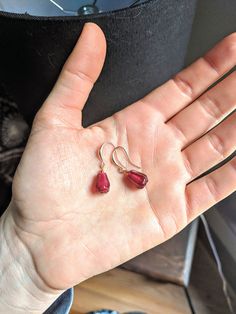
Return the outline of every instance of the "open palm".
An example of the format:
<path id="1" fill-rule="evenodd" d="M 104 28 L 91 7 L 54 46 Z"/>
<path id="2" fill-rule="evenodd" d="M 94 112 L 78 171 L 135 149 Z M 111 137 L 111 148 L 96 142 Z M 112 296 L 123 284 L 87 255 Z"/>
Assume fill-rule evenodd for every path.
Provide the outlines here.
<path id="1" fill-rule="evenodd" d="M 194 181 L 198 176 L 230 155 L 236 149 L 236 113 L 221 122 L 224 118 L 236 108 L 236 79 L 235 72 L 209 91 L 205 92 L 207 88 L 233 67 L 236 60 L 236 34 L 227 37 L 205 56 L 160 87 L 154 90 L 147 96 L 109 118 L 88 128 L 81 128 L 81 112 L 89 94 L 102 68 L 106 51 L 106 44 L 104 36 L 100 28 L 94 24 L 87 23 L 79 40 L 71 55 L 64 66 L 56 85 L 36 116 L 28 143 L 14 178 L 11 212 L 19 237 L 32 255 L 38 274 L 48 286 L 57 289 L 66 289 L 94 275 L 112 268 L 166 240 L 178 232 L 200 214 L 236 189 L 236 163 L 235 159 L 208 175 Z M 141 166 L 141 171 L 147 174 L 149 181 L 144 189 L 137 189 L 127 182 L 110 161 L 112 147 L 107 145 L 104 151 L 107 172 L 111 183 L 110 193 L 99 194 L 94 187 L 94 179 L 99 171 L 98 149 L 105 141 L 125 147 L 132 161 Z"/>

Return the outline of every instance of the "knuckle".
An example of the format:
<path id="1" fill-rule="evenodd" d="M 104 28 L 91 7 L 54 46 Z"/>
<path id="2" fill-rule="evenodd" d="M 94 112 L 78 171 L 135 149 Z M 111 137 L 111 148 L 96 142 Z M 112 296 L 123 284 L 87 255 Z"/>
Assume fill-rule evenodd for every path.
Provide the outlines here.
<path id="1" fill-rule="evenodd" d="M 212 175 L 208 175 L 210 176 L 207 176 L 205 182 L 208 190 L 214 202 L 217 203 L 219 199 L 219 196 L 218 187 L 217 183 Z"/>
<path id="2" fill-rule="evenodd" d="M 207 53 L 204 57 L 203 55 L 203 58 L 204 60 L 211 69 L 216 72 L 217 75 L 221 75 L 220 74 L 218 67 L 210 55 L 210 54 Z"/>
<path id="3" fill-rule="evenodd" d="M 220 119 L 224 113 L 221 109 L 221 103 L 216 100 L 216 99 L 211 97 L 209 94 L 206 94 L 200 98 L 199 99 L 200 104 L 206 113 L 211 116 L 212 119 L 213 117 L 214 122 Z"/>
<path id="4" fill-rule="evenodd" d="M 189 179 L 194 178 L 195 174 L 193 169 L 192 166 L 190 159 L 187 152 L 185 150 L 183 153 L 182 151 L 183 160 L 185 168 L 186 172 L 187 170 L 187 174 L 189 178 Z"/>
<path id="5" fill-rule="evenodd" d="M 186 96 L 190 98 L 192 98 L 194 93 L 192 85 L 186 80 L 178 74 L 172 79 L 175 84 L 180 91 Z"/>
<path id="6" fill-rule="evenodd" d="M 220 136 L 215 133 L 209 133 L 208 136 L 208 140 L 210 144 L 210 145 L 217 154 L 220 155 L 221 159 L 224 159 L 226 154 L 226 151 L 224 142 L 221 138 Z"/>
<path id="7" fill-rule="evenodd" d="M 76 71 L 68 67 L 64 69 L 64 73 L 67 74 L 71 76 L 73 76 L 77 79 L 81 80 L 88 83 L 92 85 L 94 84 L 94 79 L 88 74 L 81 70 L 81 69 Z"/>

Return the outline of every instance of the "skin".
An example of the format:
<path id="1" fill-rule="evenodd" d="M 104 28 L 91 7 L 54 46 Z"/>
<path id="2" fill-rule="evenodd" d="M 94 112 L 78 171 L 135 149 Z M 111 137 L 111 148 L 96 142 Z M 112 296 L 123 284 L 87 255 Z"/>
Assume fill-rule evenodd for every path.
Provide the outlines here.
<path id="1" fill-rule="evenodd" d="M 218 169 L 200 178 L 197 177 L 223 160 L 236 150 L 236 113 L 232 113 L 236 106 L 236 71 L 208 91 L 206 90 L 236 64 L 236 32 L 225 38 L 204 56 L 160 87 L 128 107 L 108 118 L 87 128 L 81 126 L 82 111 L 90 92 L 102 69 L 106 53 L 106 42 L 103 32 L 96 24 L 87 23 L 73 51 L 64 66 L 55 86 L 36 116 L 26 148 L 16 172 L 13 183 L 13 196 L 4 218 L 9 227 L 32 259 L 35 273 L 44 284 L 43 289 L 63 290 L 73 286 L 95 275 L 108 270 L 165 241 L 180 231 L 190 222 L 209 208 L 236 190 L 236 159 L 234 158 Z M 142 170 L 150 179 L 145 189 L 140 190 L 127 183 L 111 162 L 110 157 L 112 146 L 107 145 L 104 149 L 105 170 L 110 178 L 111 186 L 110 192 L 106 194 L 98 194 L 94 188 L 94 179 L 99 171 L 100 163 L 96 152 L 104 142 L 111 142 L 116 146 L 121 145 L 126 148 L 132 161 L 141 166 Z"/>

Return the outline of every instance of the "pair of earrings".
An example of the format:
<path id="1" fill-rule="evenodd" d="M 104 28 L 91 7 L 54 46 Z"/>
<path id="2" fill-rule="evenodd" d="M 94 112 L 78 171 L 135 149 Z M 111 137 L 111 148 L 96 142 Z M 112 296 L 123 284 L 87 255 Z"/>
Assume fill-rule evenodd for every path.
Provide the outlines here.
<path id="1" fill-rule="evenodd" d="M 109 192 L 110 188 L 110 182 L 106 173 L 104 170 L 105 164 L 103 156 L 103 150 L 105 145 L 109 144 L 113 146 L 112 157 L 112 162 L 118 167 L 118 171 L 126 176 L 127 179 L 134 184 L 137 188 L 141 189 L 145 187 L 148 181 L 148 177 L 144 173 L 134 170 L 127 170 L 127 168 L 120 162 L 118 158 L 117 153 L 118 150 L 122 150 L 126 158 L 131 165 L 138 169 L 142 169 L 141 168 L 133 163 L 132 162 L 129 157 L 127 152 L 124 147 L 120 146 L 115 147 L 112 143 L 104 143 L 100 148 L 98 152 L 99 158 L 101 162 L 100 166 L 101 170 L 97 175 L 96 186 L 97 191 L 101 193 L 105 193 Z"/>

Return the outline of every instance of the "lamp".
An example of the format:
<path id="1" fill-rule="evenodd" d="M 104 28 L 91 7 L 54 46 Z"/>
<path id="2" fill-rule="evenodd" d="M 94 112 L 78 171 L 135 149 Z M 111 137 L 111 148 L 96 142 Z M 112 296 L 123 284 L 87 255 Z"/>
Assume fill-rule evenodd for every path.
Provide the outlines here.
<path id="1" fill-rule="evenodd" d="M 103 30 L 107 39 L 108 48 L 106 61 L 102 72 L 88 100 L 84 113 L 84 126 L 88 125 L 104 118 L 142 97 L 154 88 L 164 82 L 183 67 L 193 19 L 196 0 L 149 0 L 135 5 L 107 12 L 86 15 L 70 16 L 34 16 L 24 13 L 0 12 L 0 79 L 13 99 L 17 102 L 28 122 L 32 122 L 33 117 L 52 88 L 66 59 L 76 43 L 85 22 L 90 21 L 97 23 Z M 8 4 L 13 0 L 7 0 Z"/>

